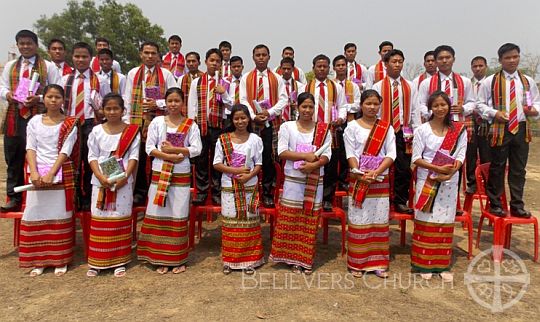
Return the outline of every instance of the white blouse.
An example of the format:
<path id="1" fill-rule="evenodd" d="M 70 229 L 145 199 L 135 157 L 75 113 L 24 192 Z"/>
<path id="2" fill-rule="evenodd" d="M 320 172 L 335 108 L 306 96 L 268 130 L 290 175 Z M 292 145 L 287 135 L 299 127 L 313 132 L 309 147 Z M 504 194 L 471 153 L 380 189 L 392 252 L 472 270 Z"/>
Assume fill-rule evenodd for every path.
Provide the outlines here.
<path id="1" fill-rule="evenodd" d="M 426 122 L 416 129 L 413 141 L 413 150 L 411 162 L 413 163 L 419 159 L 423 159 L 431 164 L 436 153 L 439 149 L 445 137 L 438 136 L 433 133 L 430 123 Z M 467 135 L 466 131 L 463 131 L 458 139 L 457 146 L 452 156 L 453 157 L 463 163 L 466 155 L 467 141 Z M 420 180 L 426 180 L 429 170 L 418 166 L 417 178 Z M 458 170 L 448 182 L 453 183 L 457 183 L 459 178 L 459 172 Z"/>
<path id="2" fill-rule="evenodd" d="M 55 125 L 47 125 L 43 124 L 43 115 L 36 115 L 28 122 L 27 129 L 27 137 L 26 150 L 32 150 L 36 152 L 36 161 L 38 165 L 53 166 L 59 156 L 58 145 L 60 130 L 63 123 Z M 71 154 L 73 147 L 77 140 L 77 127 L 71 131 L 64 143 L 60 152 L 69 156 Z M 22 159 L 21 162 L 25 162 Z"/>
<path id="3" fill-rule="evenodd" d="M 262 165 L 262 156 L 263 146 L 262 139 L 257 135 L 251 132 L 247 141 L 243 143 L 239 144 L 233 143 L 233 150 L 238 153 L 246 155 L 248 148 L 251 148 L 251 155 L 252 165 L 250 168 L 251 171 L 256 165 Z M 220 140 L 218 139 L 216 143 L 215 153 L 213 163 L 214 164 L 226 163 L 224 154 Z M 232 187 L 232 179 L 226 174 L 222 175 L 221 183 L 223 187 Z M 254 186 L 257 182 L 257 176 L 255 176 L 249 180 L 244 184 L 247 186 Z"/>
<path id="4" fill-rule="evenodd" d="M 191 173 L 191 167 L 189 159 L 200 155 L 202 148 L 200 133 L 198 126 L 193 121 L 193 124 L 190 128 L 184 140 L 184 146 L 189 150 L 189 156 L 185 156 L 183 161 L 174 165 L 173 173 Z M 149 156 L 154 149 L 161 151 L 161 145 L 166 139 L 164 134 L 165 128 L 167 133 L 177 133 L 177 127 L 167 127 L 164 116 L 158 116 L 153 119 L 149 126 L 146 143 L 146 152 Z M 161 171 L 163 162 L 163 160 L 155 157 L 152 163 L 152 170 L 157 171 Z"/>
<path id="5" fill-rule="evenodd" d="M 344 140 L 347 159 L 354 157 L 360 163 L 360 156 L 363 154 L 371 129 L 364 128 L 356 121 L 349 122 L 344 132 Z M 380 157 L 388 157 L 395 161 L 396 155 L 396 151 L 395 136 L 393 127 L 389 126 L 385 141 L 378 155 Z M 387 174 L 389 169 L 386 169 L 382 174 Z"/>
<path id="6" fill-rule="evenodd" d="M 111 135 L 105 132 L 101 124 L 94 127 L 88 138 L 87 144 L 88 146 L 88 162 L 95 161 L 100 163 L 109 158 L 112 152 L 116 150 L 122 133 Z M 138 160 L 139 156 L 140 137 L 140 133 L 139 133 L 122 159 L 123 167 L 127 170 L 129 160 Z M 91 185 L 100 185 L 99 181 L 95 175 L 92 175 Z M 133 173 L 128 179 L 128 183 L 133 182 Z"/>
<path id="7" fill-rule="evenodd" d="M 315 128 L 309 133 L 302 133 L 298 131 L 297 122 L 295 121 L 290 121 L 282 124 L 279 130 L 278 137 L 278 155 L 286 151 L 296 151 L 296 146 L 300 144 L 312 144 Z M 285 164 L 284 171 L 285 175 L 288 176 L 300 178 L 306 178 L 307 175 L 293 168 L 294 161 L 287 160 Z M 331 148 L 328 148 L 322 155 L 327 157 L 329 160 L 331 157 Z M 329 131 L 323 144 L 331 142 L 331 135 Z M 320 167 L 320 176 L 324 175 L 324 167 Z"/>

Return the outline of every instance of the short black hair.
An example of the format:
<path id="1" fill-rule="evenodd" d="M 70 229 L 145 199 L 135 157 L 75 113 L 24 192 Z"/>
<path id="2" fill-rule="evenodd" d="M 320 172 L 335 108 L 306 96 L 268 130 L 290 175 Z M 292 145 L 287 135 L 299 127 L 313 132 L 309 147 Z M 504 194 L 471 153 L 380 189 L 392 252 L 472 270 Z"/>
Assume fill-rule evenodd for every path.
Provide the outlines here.
<path id="1" fill-rule="evenodd" d="M 144 41 L 140 46 L 139 50 L 142 52 L 145 46 L 151 46 L 156 48 L 158 53 L 160 53 L 160 48 L 159 46 L 156 42 L 152 41 Z"/>
<path id="2" fill-rule="evenodd" d="M 231 64 L 238 61 L 243 65 L 243 59 L 239 56 L 232 56 L 229 61 L 230 65 Z"/>
<path id="3" fill-rule="evenodd" d="M 428 56 L 434 56 L 435 58 L 435 52 L 432 50 L 428 51 L 424 54 L 424 61 L 426 60 Z"/>
<path id="4" fill-rule="evenodd" d="M 66 47 L 65 42 L 62 40 L 58 38 L 54 38 L 52 39 L 48 42 L 48 44 L 47 49 L 51 49 L 49 48 L 51 47 L 53 43 L 60 43 L 64 49 L 65 51 Z"/>
<path id="5" fill-rule="evenodd" d="M 513 43 L 504 43 L 498 50 L 498 56 L 500 60 L 504 54 L 508 52 L 513 50 L 517 50 L 518 53 L 520 53 L 520 47 L 517 45 Z"/>
<path id="6" fill-rule="evenodd" d="M 95 40 L 94 44 L 97 46 L 97 43 L 102 42 L 108 43 L 107 44 L 109 47 L 110 45 L 110 44 L 109 40 L 103 37 L 97 37 Z"/>
<path id="7" fill-rule="evenodd" d="M 455 51 L 451 46 L 447 45 L 441 45 L 437 47 L 436 47 L 434 51 L 434 55 L 436 59 L 438 59 L 437 58 L 441 52 L 446 51 L 450 52 L 453 57 L 455 57 Z"/>
<path id="8" fill-rule="evenodd" d="M 295 64 L 294 59 L 293 59 L 289 57 L 284 57 L 286 58 L 281 59 L 280 64 L 281 67 L 282 65 L 287 63 L 292 65 L 293 69 L 295 66 Z"/>
<path id="9" fill-rule="evenodd" d="M 98 56 L 103 55 L 107 55 L 112 59 L 114 59 L 114 55 L 112 51 L 111 50 L 107 48 L 104 48 L 98 51 Z"/>
<path id="10" fill-rule="evenodd" d="M 104 108 L 106 104 L 110 101 L 117 101 L 117 102 L 122 109 L 123 110 L 125 110 L 125 103 L 123 97 L 119 94 L 110 92 L 103 97 L 102 104 L 102 108 Z"/>
<path id="11" fill-rule="evenodd" d="M 196 57 L 197 60 L 200 64 L 200 54 L 196 52 L 192 51 L 193 52 L 188 52 L 185 56 L 186 60 L 187 58 L 187 57 L 192 55 Z"/>
<path id="12" fill-rule="evenodd" d="M 404 55 L 402 51 L 398 49 L 393 49 L 391 50 L 385 54 L 383 58 L 383 62 L 387 62 L 391 59 L 390 58 L 397 55 L 402 57 L 403 60 L 405 60 L 405 59 Z"/>
<path id="13" fill-rule="evenodd" d="M 256 45 L 253 49 L 252 54 L 254 54 L 257 49 L 262 49 L 262 48 L 266 49 L 266 50 L 268 54 L 269 55 L 270 55 L 270 51 L 268 47 L 264 44 L 260 44 Z"/>
<path id="14" fill-rule="evenodd" d="M 86 49 L 89 53 L 90 56 L 93 56 L 93 50 L 91 46 L 88 43 L 84 42 L 78 42 L 73 45 L 73 53 L 74 53 L 76 49 Z"/>
<path id="15" fill-rule="evenodd" d="M 379 44 L 379 52 L 383 50 L 381 49 L 386 46 L 391 46 L 393 48 L 394 46 L 392 42 L 388 41 L 384 41 Z"/>
<path id="16" fill-rule="evenodd" d="M 340 60 L 345 60 L 346 62 L 346 57 L 344 55 L 340 54 L 335 57 L 334 58 L 332 61 L 332 66 L 335 67 L 336 63 Z M 348 48 L 350 48 L 349 46 Z"/>
<path id="17" fill-rule="evenodd" d="M 33 32 L 32 31 L 23 29 L 18 32 L 17 33 L 15 37 L 16 42 L 18 42 L 20 38 L 31 38 L 34 43 L 37 44 L 38 44 L 38 36 Z"/>
<path id="18" fill-rule="evenodd" d="M 206 52 L 205 59 L 206 60 L 213 54 L 215 54 L 219 56 L 221 61 L 222 59 L 223 61 L 223 56 L 221 52 L 218 48 L 211 48 Z"/>
<path id="19" fill-rule="evenodd" d="M 357 47 L 355 43 L 352 43 L 350 42 L 346 44 L 345 43 L 344 50 L 345 51 L 350 48 L 353 47 L 356 49 L 357 49 Z"/>
<path id="20" fill-rule="evenodd" d="M 485 57 L 481 56 L 475 56 L 471 61 L 471 66 L 475 61 L 480 60 L 482 60 L 487 67 L 487 59 Z"/>
<path id="21" fill-rule="evenodd" d="M 232 44 L 228 41 L 221 41 L 218 46 L 218 47 L 221 51 L 222 48 L 227 48 L 231 50 L 232 50 Z"/>
<path id="22" fill-rule="evenodd" d="M 294 47 L 288 46 L 287 46 L 283 48 L 282 53 L 282 54 L 287 50 L 292 51 L 294 55 L 294 51 L 295 52 L 293 48 Z"/>
<path id="23" fill-rule="evenodd" d="M 181 40 L 180 36 L 176 35 L 173 35 L 168 38 L 168 42 L 172 41 L 170 40 L 175 40 L 180 42 L 181 45 L 182 43 L 182 38 Z"/>
<path id="24" fill-rule="evenodd" d="M 312 62 L 313 66 L 315 66 L 316 62 L 320 60 L 325 60 L 330 66 L 330 58 L 327 56 L 323 54 L 318 54 L 320 55 L 315 56 Z"/>

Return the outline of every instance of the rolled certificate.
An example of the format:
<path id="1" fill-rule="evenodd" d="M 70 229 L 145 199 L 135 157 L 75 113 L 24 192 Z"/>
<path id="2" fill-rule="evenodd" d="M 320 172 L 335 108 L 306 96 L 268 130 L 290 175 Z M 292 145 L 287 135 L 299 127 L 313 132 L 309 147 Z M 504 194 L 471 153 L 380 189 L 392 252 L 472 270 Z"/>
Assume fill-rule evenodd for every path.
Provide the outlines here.
<path id="1" fill-rule="evenodd" d="M 14 187 L 14 192 L 17 193 L 23 192 L 25 191 L 29 191 L 34 189 L 34 185 L 32 184 L 28 184 L 26 185 Z M 60 182 L 59 180 L 55 180 L 54 179 L 53 184 L 56 184 Z"/>
<path id="2" fill-rule="evenodd" d="M 245 167 L 248 169 L 251 169 L 252 165 L 251 148 L 252 147 L 248 147 L 246 153 Z"/>
<path id="3" fill-rule="evenodd" d="M 255 100 L 252 101 L 256 111 L 258 112 L 256 113 L 262 113 L 263 111 L 259 103 Z M 270 125 L 268 121 L 265 122 L 265 127 L 269 127 Z"/>
<path id="4" fill-rule="evenodd" d="M 351 168 L 351 173 L 364 175 L 365 173 L 357 168 L 353 168 L 352 170 Z M 382 182 L 384 180 L 384 176 L 380 175 L 375 178 L 375 180 L 378 182 Z"/>
<path id="5" fill-rule="evenodd" d="M 315 156 L 320 157 L 331 145 L 331 141 L 329 141 L 322 146 L 316 151 L 314 152 Z"/>
<path id="6" fill-rule="evenodd" d="M 32 75 L 31 84 L 30 82 L 29 90 L 29 94 L 32 95 L 33 95 L 34 91 L 34 88 L 39 78 L 39 74 L 36 72 L 35 71 Z"/>
<path id="7" fill-rule="evenodd" d="M 454 105 L 459 104 L 458 100 L 459 96 L 457 88 L 454 88 L 452 91 L 452 100 L 451 98 L 452 105 Z M 458 122 L 459 120 L 459 114 L 455 113 L 453 113 L 452 116 L 454 122 Z"/>

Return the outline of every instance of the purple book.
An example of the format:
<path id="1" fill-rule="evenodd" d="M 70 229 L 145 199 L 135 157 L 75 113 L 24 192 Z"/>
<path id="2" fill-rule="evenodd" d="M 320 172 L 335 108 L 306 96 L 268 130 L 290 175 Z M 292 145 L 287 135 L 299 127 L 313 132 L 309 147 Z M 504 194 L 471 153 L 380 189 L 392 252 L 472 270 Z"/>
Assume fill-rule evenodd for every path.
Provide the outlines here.
<path id="1" fill-rule="evenodd" d="M 38 163 L 37 168 L 38 172 L 40 176 L 41 177 L 46 176 L 44 175 L 48 174 L 52 167 L 52 165 L 39 165 Z M 62 169 L 60 166 L 60 168 L 54 177 L 53 180 L 54 183 L 62 182 Z"/>
<path id="2" fill-rule="evenodd" d="M 146 87 L 145 90 L 145 97 L 149 99 L 152 99 L 157 100 L 162 99 L 160 91 L 160 88 L 156 86 L 151 86 L 153 87 Z"/>
<path id="3" fill-rule="evenodd" d="M 301 152 L 305 153 L 314 152 L 316 147 L 311 144 L 297 144 L 296 148 L 296 152 Z M 303 160 L 297 160 L 299 161 L 294 161 L 293 165 L 293 169 L 297 170 L 306 162 Z"/>
<path id="4" fill-rule="evenodd" d="M 448 150 L 439 149 L 436 153 L 431 163 L 434 165 L 440 166 L 447 165 L 454 165 L 455 162 L 455 158 L 451 156 Z M 437 173 L 430 171 L 429 176 L 433 177 L 437 177 Z"/>
<path id="5" fill-rule="evenodd" d="M 29 95 L 31 82 L 31 80 L 27 78 L 21 78 L 17 87 L 14 93 L 13 98 L 19 102 L 22 103 L 26 100 Z M 36 82 L 34 88 L 34 89 L 38 89 L 40 84 L 39 82 Z"/>
<path id="6" fill-rule="evenodd" d="M 385 157 L 378 156 L 362 155 L 361 155 L 359 167 L 359 170 L 364 173 L 368 171 L 376 170 L 380 165 Z"/>
<path id="7" fill-rule="evenodd" d="M 245 166 L 246 160 L 246 155 L 235 151 L 233 151 L 231 155 L 231 167 L 239 168 Z M 235 175 L 231 174 L 226 174 L 231 178 L 236 177 Z"/>
<path id="8" fill-rule="evenodd" d="M 166 141 L 170 142 L 174 147 L 184 147 L 185 137 L 186 136 L 182 133 L 166 133 Z"/>

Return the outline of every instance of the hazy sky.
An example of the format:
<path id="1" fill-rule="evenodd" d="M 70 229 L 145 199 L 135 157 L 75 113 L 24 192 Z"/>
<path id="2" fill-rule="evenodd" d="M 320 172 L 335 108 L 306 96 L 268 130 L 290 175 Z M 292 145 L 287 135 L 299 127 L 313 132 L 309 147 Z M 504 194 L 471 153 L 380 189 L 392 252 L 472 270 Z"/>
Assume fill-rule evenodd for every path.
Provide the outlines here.
<path id="1" fill-rule="evenodd" d="M 501 0 L 480 1 L 470 0 L 436 1 L 422 0 L 399 1 L 395 0 L 377 1 L 356 0 L 310 1 L 277 0 L 259 1 L 239 0 L 219 1 L 213 0 L 193 1 L 137 0 L 125 1 L 119 0 L 120 3 L 132 2 L 138 5 L 152 22 L 163 26 L 166 38 L 172 34 L 179 34 L 183 40 L 182 52 L 197 51 L 203 56 L 207 49 L 217 46 L 221 40 L 229 40 L 233 45 L 233 54 L 243 56 L 246 67 L 251 68 L 251 51 L 254 45 L 265 42 L 271 49 L 271 67 L 279 64 L 281 48 L 289 45 L 295 47 L 297 64 L 305 70 L 311 69 L 311 60 L 316 54 L 323 53 L 332 57 L 343 52 L 343 44 L 354 41 L 358 46 L 358 60 L 369 66 L 378 60 L 378 44 L 384 40 L 389 40 L 406 54 L 406 62 L 421 63 L 424 52 L 442 44 L 452 45 L 456 51 L 455 71 L 469 72 L 470 59 L 477 55 L 483 55 L 489 59 L 496 56 L 496 50 L 502 43 L 513 42 L 519 44 L 523 52 L 540 53 L 540 0 L 505 1 Z M 10 2 L 10 9 L 4 9 L 0 34 L 0 45 L 5 53 L 0 60 L 4 61 L 9 47 L 14 44 L 14 34 L 21 29 L 32 29 L 33 23 L 43 14 L 49 16 L 56 12 L 61 12 L 66 6 L 64 0 L 27 0 Z M 193 3 L 198 7 L 187 7 Z"/>

